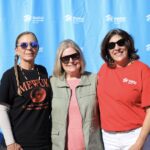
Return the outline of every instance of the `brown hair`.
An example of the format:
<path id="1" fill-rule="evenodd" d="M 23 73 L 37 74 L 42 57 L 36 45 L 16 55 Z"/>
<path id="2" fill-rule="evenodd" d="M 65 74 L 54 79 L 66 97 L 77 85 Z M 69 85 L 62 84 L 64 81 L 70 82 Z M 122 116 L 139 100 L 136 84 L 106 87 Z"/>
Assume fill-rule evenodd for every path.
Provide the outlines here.
<path id="1" fill-rule="evenodd" d="M 111 57 L 109 53 L 108 46 L 107 48 L 110 39 L 115 35 L 119 35 L 120 36 L 126 41 L 125 44 L 125 45 L 128 50 L 128 58 L 131 60 L 135 60 L 139 59 L 139 55 L 135 54 L 137 53 L 137 51 L 134 46 L 134 41 L 131 35 L 129 34 L 125 31 L 121 29 L 115 29 L 111 30 L 107 33 L 102 42 L 101 47 L 101 56 L 108 65 L 110 67 L 115 67 L 114 61 Z"/>

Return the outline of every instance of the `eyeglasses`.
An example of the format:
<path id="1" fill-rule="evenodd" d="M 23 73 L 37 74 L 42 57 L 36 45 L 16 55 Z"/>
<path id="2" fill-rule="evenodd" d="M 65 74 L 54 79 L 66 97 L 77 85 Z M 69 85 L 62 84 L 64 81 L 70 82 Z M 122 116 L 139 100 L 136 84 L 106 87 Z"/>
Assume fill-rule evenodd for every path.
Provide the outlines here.
<path id="1" fill-rule="evenodd" d="M 67 56 L 65 56 L 60 58 L 61 62 L 65 64 L 68 64 L 70 60 L 71 57 L 72 61 L 75 61 L 80 59 L 80 54 L 79 53 L 75 53 Z"/>
<path id="2" fill-rule="evenodd" d="M 38 42 L 34 41 L 33 42 L 27 43 L 28 42 L 23 42 L 19 44 L 16 45 L 19 46 L 23 49 L 27 49 L 27 48 L 29 44 L 31 48 L 38 48 L 39 45 Z"/>
<path id="3" fill-rule="evenodd" d="M 116 42 L 112 42 L 108 43 L 108 46 L 107 47 L 109 50 L 114 49 L 116 44 L 119 46 L 125 46 L 126 40 L 125 39 L 121 39 Z"/>

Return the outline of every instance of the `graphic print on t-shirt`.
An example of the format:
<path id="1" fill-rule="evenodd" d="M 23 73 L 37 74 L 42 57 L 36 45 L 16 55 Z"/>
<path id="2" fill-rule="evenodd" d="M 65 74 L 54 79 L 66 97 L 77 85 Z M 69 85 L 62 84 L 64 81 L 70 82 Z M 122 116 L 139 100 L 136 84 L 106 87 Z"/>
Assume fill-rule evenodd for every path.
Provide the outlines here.
<path id="1" fill-rule="evenodd" d="M 30 93 L 30 98 L 31 98 L 33 103 L 37 103 L 41 102 L 45 99 L 46 95 L 46 92 L 44 88 L 38 87 L 36 88 L 34 88 Z"/>
<path id="2" fill-rule="evenodd" d="M 49 86 L 48 79 L 37 79 L 33 80 L 25 81 L 21 84 L 20 83 L 20 88 L 22 92 L 22 94 L 26 99 L 28 102 L 23 105 L 22 108 L 28 110 L 34 110 L 32 109 L 36 110 L 47 109 L 48 107 L 48 102 L 45 102 L 46 96 L 47 96 L 46 93 L 46 88 L 50 87 Z"/>

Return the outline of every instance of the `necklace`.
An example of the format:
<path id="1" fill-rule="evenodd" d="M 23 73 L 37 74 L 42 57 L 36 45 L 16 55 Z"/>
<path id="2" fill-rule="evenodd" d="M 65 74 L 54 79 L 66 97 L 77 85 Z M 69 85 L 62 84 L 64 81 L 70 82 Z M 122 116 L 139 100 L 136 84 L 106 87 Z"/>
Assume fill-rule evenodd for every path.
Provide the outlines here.
<path id="1" fill-rule="evenodd" d="M 22 74 L 26 80 L 29 80 L 24 71 L 23 72 L 23 68 L 20 66 L 19 66 Z M 38 76 L 38 80 L 40 80 L 41 79 L 40 74 L 37 66 L 36 69 Z M 33 68 L 32 70 L 34 70 Z"/>

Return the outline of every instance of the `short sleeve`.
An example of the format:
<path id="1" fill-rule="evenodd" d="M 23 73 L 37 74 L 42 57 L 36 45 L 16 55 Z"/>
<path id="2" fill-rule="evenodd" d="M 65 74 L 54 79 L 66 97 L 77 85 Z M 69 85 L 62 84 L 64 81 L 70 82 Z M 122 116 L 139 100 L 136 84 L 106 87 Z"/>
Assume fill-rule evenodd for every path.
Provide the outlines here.
<path id="1" fill-rule="evenodd" d="M 145 66 L 142 71 L 142 83 L 143 81 L 142 86 L 142 95 L 141 99 L 142 103 L 142 107 L 145 107 L 150 106 L 150 68 L 147 66 Z"/>

